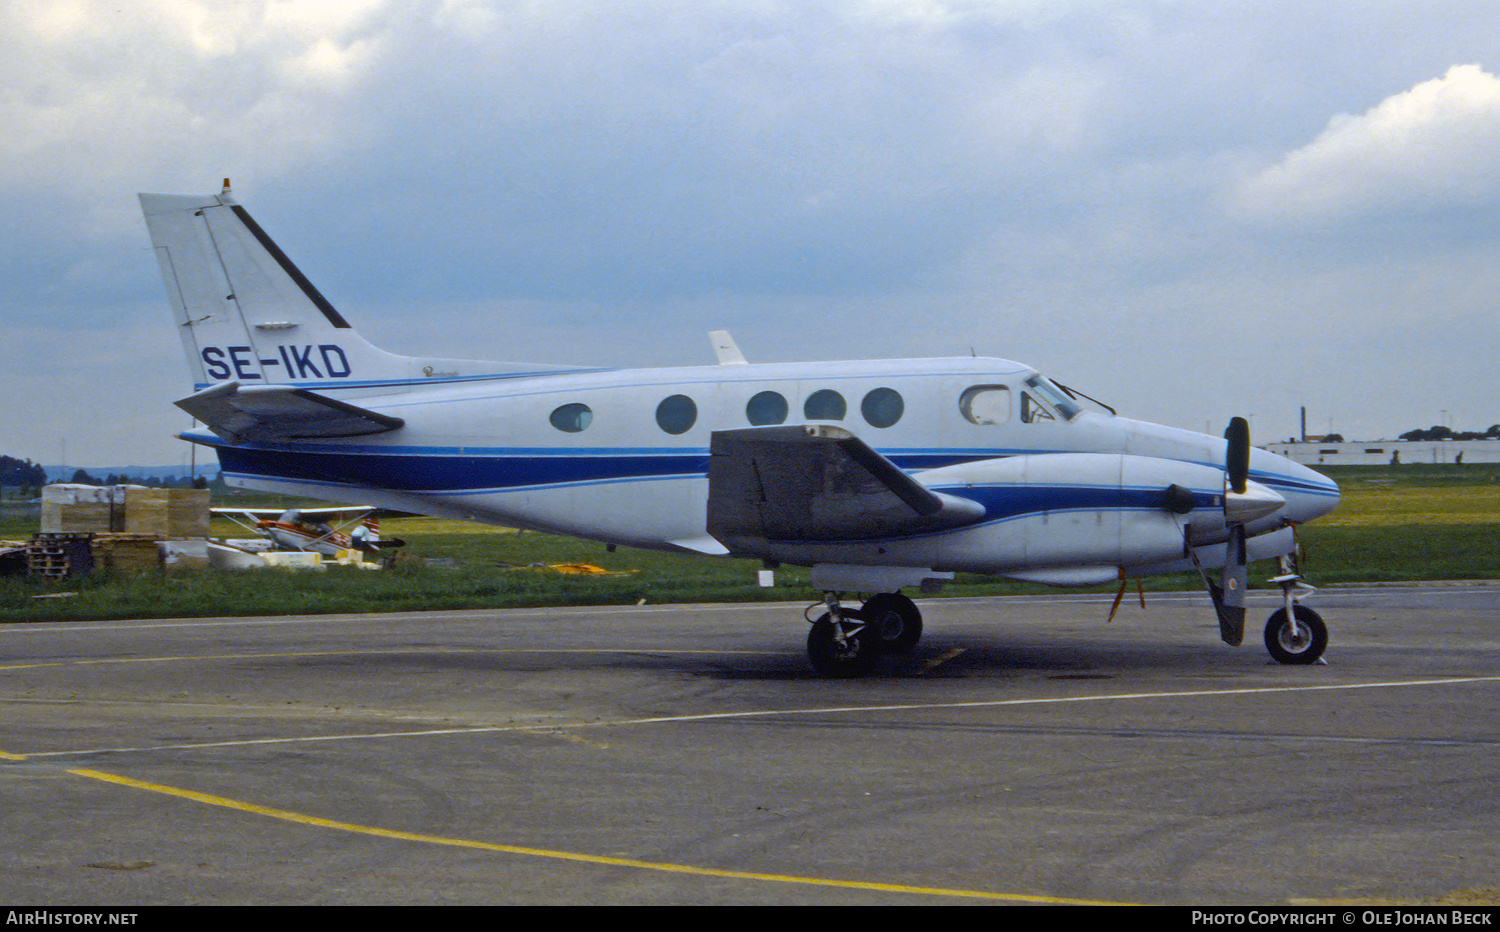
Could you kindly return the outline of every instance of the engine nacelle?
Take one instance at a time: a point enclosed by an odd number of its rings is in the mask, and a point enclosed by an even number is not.
[[[1191,527],[1222,531],[1224,524],[1225,471],[1217,467],[1160,458],[1117,454],[1061,453],[1018,456],[978,461],[918,473],[913,477],[932,490],[981,502],[987,512],[981,524],[960,533],[964,566],[989,565],[991,572],[1061,585],[1094,584],[1116,578],[1131,566],[1162,563],[1185,556],[1185,535]]]

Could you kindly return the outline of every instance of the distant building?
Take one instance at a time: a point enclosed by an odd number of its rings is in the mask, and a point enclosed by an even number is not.
[[[1406,464],[1500,463],[1500,440],[1323,442],[1310,438],[1305,442],[1275,442],[1264,445],[1266,449],[1305,465],[1380,465],[1393,463]]]

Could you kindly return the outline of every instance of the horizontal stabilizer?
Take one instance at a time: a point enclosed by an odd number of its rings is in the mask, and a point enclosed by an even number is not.
[[[310,390],[286,386],[244,386],[235,381],[206,389],[176,402],[177,406],[208,426],[214,433],[232,443],[349,437],[388,432],[404,426],[404,420],[330,398]]]
[[[971,500],[934,492],[919,483],[847,430],[831,426],[780,426],[714,432],[711,438],[707,530],[731,550],[744,549],[755,541],[841,541],[905,536],[965,525],[983,519],[985,507]]]

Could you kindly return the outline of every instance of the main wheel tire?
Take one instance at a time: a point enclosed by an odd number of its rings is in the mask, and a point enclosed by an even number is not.
[[[923,630],[921,614],[916,605],[910,599],[899,593],[881,593],[873,596],[862,605],[861,614],[866,623],[878,632],[878,642],[882,650],[892,653],[907,653],[913,650],[920,639]]]
[[[878,658],[878,638],[874,629],[868,624],[845,636],[842,644],[835,636],[835,626],[829,614],[825,613],[812,625],[807,642],[808,655],[812,666],[822,676],[833,678],[850,678],[864,676],[872,670]]]
[[[1294,610],[1298,634],[1293,638],[1285,609],[1280,609],[1271,615],[1265,629],[1265,644],[1273,658],[1283,664],[1303,665],[1315,663],[1322,655],[1327,645],[1327,628],[1318,613],[1302,605],[1295,605]]]

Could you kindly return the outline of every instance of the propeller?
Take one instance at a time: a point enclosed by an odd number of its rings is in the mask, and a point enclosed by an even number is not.
[[[1224,512],[1227,532],[1225,560],[1217,587],[1210,583],[1210,592],[1218,614],[1222,639],[1232,646],[1239,646],[1243,640],[1245,611],[1244,601],[1248,575],[1245,522],[1270,512],[1284,503],[1280,496],[1257,484],[1256,494],[1250,491],[1249,474],[1250,442],[1248,421],[1241,417],[1233,417],[1226,431]],[[1259,494],[1262,490],[1275,498],[1274,502]]]
[[[1224,480],[1222,503],[1225,535],[1225,554],[1217,584],[1209,578],[1191,544],[1191,530],[1184,530],[1184,550],[1203,576],[1219,618],[1221,638],[1233,647],[1243,642],[1245,609],[1244,602],[1248,579],[1247,524],[1273,513],[1286,505],[1285,499],[1275,491],[1249,478],[1251,445],[1248,421],[1242,417],[1233,417],[1225,431]],[[1160,492],[1159,504],[1165,510],[1177,515],[1189,514],[1193,509],[1194,497],[1190,490],[1174,484]]]
[[[1226,525],[1231,526],[1245,524],[1276,511],[1286,504],[1285,499],[1273,490],[1248,478],[1251,445],[1248,424],[1244,418],[1234,417],[1226,430],[1224,514]]]
[[[1226,487],[1237,494],[1245,495],[1248,484],[1250,449],[1249,421],[1242,417],[1233,417],[1225,431],[1226,449],[1225,469],[1226,475]]]

